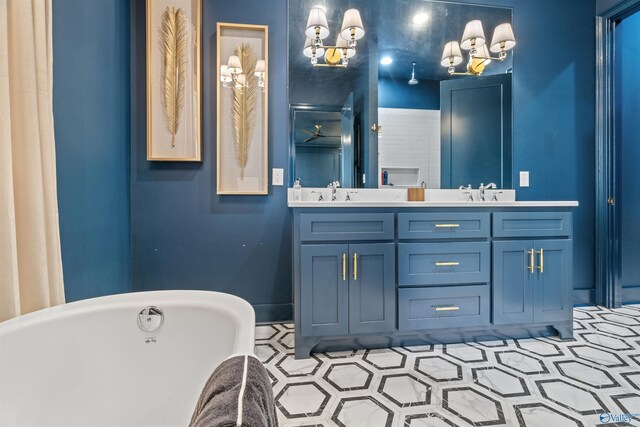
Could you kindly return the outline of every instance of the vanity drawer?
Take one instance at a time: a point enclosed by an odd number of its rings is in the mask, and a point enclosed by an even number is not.
[[[361,214],[345,213],[341,213],[333,214],[300,214],[300,241],[369,241],[394,240],[394,213],[365,213]]]
[[[572,232],[572,212],[499,212],[493,214],[493,237],[570,237]]]
[[[441,287],[430,288],[398,289],[398,327],[400,331],[408,331],[455,327],[480,326],[489,325],[489,285]]]
[[[398,286],[416,286],[449,284],[486,283],[490,281],[490,242],[454,242],[450,243],[398,243]]]
[[[490,215],[488,212],[484,213],[465,213],[398,213],[398,235],[399,239],[449,239],[488,238],[490,234]]]

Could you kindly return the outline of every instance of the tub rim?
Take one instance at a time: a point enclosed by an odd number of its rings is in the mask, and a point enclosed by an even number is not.
[[[142,309],[150,305],[156,305],[162,308],[162,304],[185,305],[214,308],[237,320],[238,330],[236,335],[235,352],[253,352],[255,333],[255,313],[253,307],[245,300],[240,297],[230,294],[216,291],[196,290],[159,290],[157,291],[145,291],[116,294],[86,299],[67,303],[39,310],[0,322],[0,340],[5,335],[20,329],[38,325],[45,322],[101,311],[107,311],[114,305],[121,307]]]

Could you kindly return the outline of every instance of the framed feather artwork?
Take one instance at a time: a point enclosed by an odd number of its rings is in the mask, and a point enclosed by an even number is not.
[[[224,23],[218,22],[217,27],[217,165],[217,194],[224,195],[231,194],[268,195],[268,26]]]
[[[202,161],[202,151],[200,109],[201,79],[200,75],[201,63],[201,0],[146,0],[146,28],[147,104],[147,161]]]

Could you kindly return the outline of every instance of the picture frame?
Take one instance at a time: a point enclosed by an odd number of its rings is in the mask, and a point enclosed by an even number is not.
[[[216,63],[217,71],[217,195],[268,195],[268,26],[217,22],[217,59]]]
[[[147,161],[202,161],[201,100],[201,0],[146,0],[146,68],[147,90]]]

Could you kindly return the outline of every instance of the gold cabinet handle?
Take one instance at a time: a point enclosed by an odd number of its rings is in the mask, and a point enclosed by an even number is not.
[[[357,280],[357,253],[354,253],[353,256],[353,279],[356,280]]]
[[[346,281],[346,253],[343,253],[342,256],[342,280],[345,281]]]
[[[460,262],[436,262],[435,265],[438,266],[459,266],[460,264]]]
[[[535,260],[534,257],[534,249],[532,249],[529,251],[526,252],[529,254],[529,264],[527,268],[528,268],[529,272],[533,273],[534,271]]]
[[[438,228],[456,228],[460,227],[460,224],[435,224],[435,227]]]
[[[539,255],[539,266],[536,267],[539,269],[540,273],[544,273],[544,251],[542,248],[537,252]]]
[[[435,306],[435,311],[456,311],[460,309],[460,307],[452,305],[447,305],[449,306]]]

